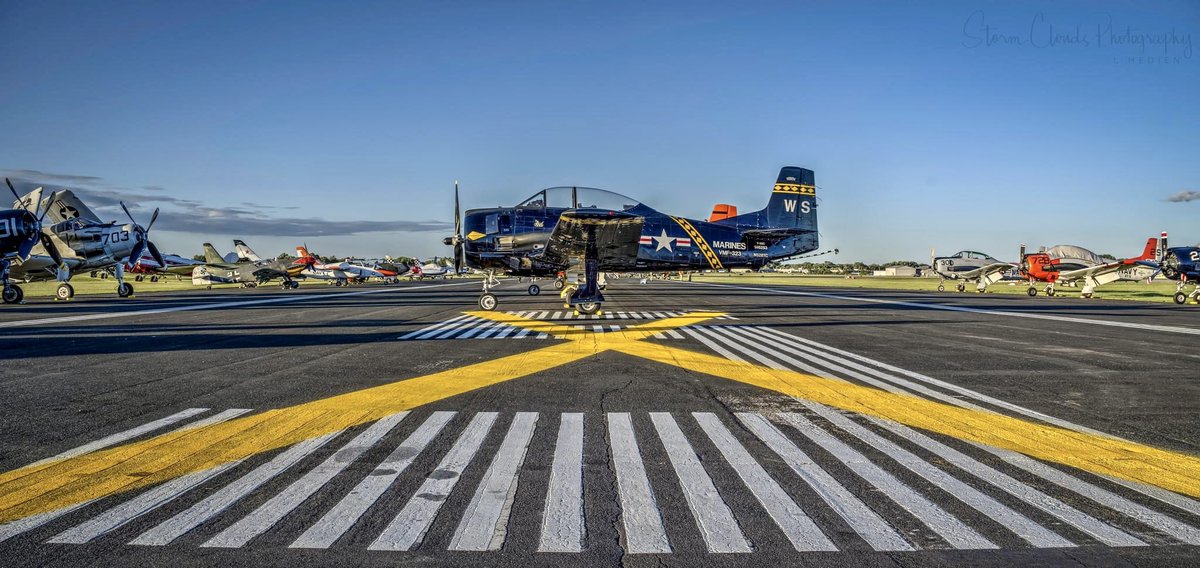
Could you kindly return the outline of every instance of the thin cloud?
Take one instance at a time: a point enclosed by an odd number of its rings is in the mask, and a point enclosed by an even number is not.
[[[1171,202],[1189,202],[1191,201],[1200,200],[1200,191],[1185,191],[1181,191],[1167,198],[1166,201]]]
[[[120,207],[121,201],[126,204],[138,222],[147,223],[153,209],[158,206],[162,210],[154,228],[166,231],[205,234],[233,234],[253,236],[304,237],[345,236],[381,232],[427,232],[452,230],[452,222],[398,220],[390,221],[360,220],[337,221],[319,218],[274,216],[274,212],[298,209],[294,206],[275,206],[244,202],[235,207],[210,207],[200,201],[175,197],[162,193],[165,189],[158,186],[142,186],[140,191],[116,188],[98,177],[56,174],[30,170],[6,170],[20,194],[24,194],[44,184],[47,180],[71,182],[71,189],[104,220],[124,220],[125,216]]]

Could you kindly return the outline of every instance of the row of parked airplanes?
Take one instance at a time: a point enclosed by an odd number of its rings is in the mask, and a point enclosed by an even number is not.
[[[1160,275],[1178,283],[1174,297],[1176,304],[1184,304],[1190,299],[1200,302],[1200,246],[1168,247],[1168,233],[1162,232],[1159,238],[1149,238],[1139,256],[1108,261],[1088,250],[1077,246],[1062,245],[1029,254],[1024,244],[1020,245],[1018,262],[1003,262],[983,253],[972,251],[962,251],[950,256],[937,257],[931,250],[931,267],[942,279],[938,286],[938,291],[944,291],[947,280],[956,281],[957,290],[962,293],[970,283],[981,293],[990,285],[1003,280],[1015,280],[1028,282],[1027,294],[1033,297],[1039,293],[1036,284],[1045,282],[1044,293],[1054,297],[1056,286],[1080,287],[1083,298],[1091,298],[1099,286],[1118,281],[1145,281]]]
[[[692,219],[661,212],[628,196],[593,188],[566,186],[543,189],[516,205],[460,211],[457,181],[454,188],[454,233],[442,241],[453,250],[453,275],[470,269],[484,274],[478,305],[483,310],[495,310],[499,300],[492,290],[501,275],[536,278],[553,277],[566,306],[586,314],[599,314],[604,300],[602,274],[763,268],[773,262],[818,254],[819,235],[817,222],[818,198],[813,170],[787,165],[779,170],[764,208],[740,214],[733,204],[716,204],[709,219]],[[21,290],[9,280],[58,279],[69,297],[70,274],[111,268],[123,296],[133,291],[123,277],[128,259],[143,259],[145,252],[159,268],[169,265],[147,236],[157,216],[157,209],[144,228],[124,209],[130,223],[103,223],[67,189],[42,199],[40,188],[21,198],[10,183],[16,209],[0,212],[0,274],[5,302],[20,301]],[[1080,285],[1084,296],[1089,298],[1097,287],[1142,269],[1179,282],[1175,300],[1200,299],[1200,247],[1168,247],[1165,233],[1160,240],[1150,239],[1142,256],[1110,262],[1093,261],[1077,265],[1044,252],[1026,254],[1023,248],[1018,263],[1006,263],[973,251],[932,260],[934,269],[945,279],[958,281],[960,291],[973,282],[980,291],[1011,273],[1030,283],[1029,293],[1036,296],[1035,282],[1046,282],[1045,293],[1052,296],[1055,285]],[[326,265],[255,260],[247,247],[234,263],[207,247],[205,265],[191,267],[193,277],[212,282],[280,279],[287,288],[298,274],[349,275],[350,264]],[[583,273],[578,282],[564,283],[560,276],[569,269]],[[527,294],[538,296],[541,287],[530,283]],[[446,268],[427,266],[424,276]],[[53,224],[45,228],[42,223],[48,216]]]
[[[138,224],[122,202],[121,206],[129,219],[129,223],[105,222],[69,190],[61,190],[43,198],[41,187],[21,197],[7,178],[6,183],[16,199],[13,210],[0,211],[0,280],[3,284],[3,303],[21,303],[24,291],[14,281],[59,280],[56,298],[67,301],[75,295],[70,282],[71,276],[83,273],[104,277],[111,274],[117,282],[116,292],[121,298],[134,295],[133,285],[126,281],[125,273],[133,273],[137,282],[147,275],[156,280],[159,275],[190,276],[195,285],[234,283],[250,287],[277,280],[284,289],[299,287],[298,279],[313,278],[339,285],[378,279],[390,282],[402,277],[419,278],[446,278],[453,269],[436,262],[411,266],[387,260],[326,262],[309,253],[306,246],[297,246],[298,259],[290,260],[262,259],[241,240],[234,240],[235,252],[223,256],[209,243],[204,243],[204,261],[164,254],[147,238],[159,214],[157,208],[145,226]]]

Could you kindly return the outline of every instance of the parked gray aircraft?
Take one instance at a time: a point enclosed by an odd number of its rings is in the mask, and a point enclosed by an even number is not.
[[[194,285],[208,285],[227,283],[239,283],[244,287],[254,287],[276,279],[282,280],[280,284],[283,289],[297,288],[299,284],[295,279],[306,268],[302,265],[295,265],[288,261],[272,260],[252,260],[244,258],[236,262],[227,262],[211,243],[203,244],[206,265],[195,267],[192,273],[192,281]],[[242,248],[249,250],[242,241],[235,241],[240,253]]]
[[[1002,279],[1005,273],[1016,267],[1012,264],[1000,261],[986,254],[973,251],[961,251],[953,255],[944,257],[935,257],[935,251],[931,248],[931,265],[933,269],[941,278],[937,290],[944,291],[946,280],[958,281],[957,288],[959,292],[965,291],[966,283],[975,283],[977,291],[981,293],[985,291],[987,286]]]

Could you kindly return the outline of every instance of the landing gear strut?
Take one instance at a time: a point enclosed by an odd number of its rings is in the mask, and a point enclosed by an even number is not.
[[[133,286],[124,280],[124,263],[118,262],[114,268],[114,276],[118,283],[117,289],[117,293],[120,298],[133,297],[134,291]]]
[[[498,303],[497,297],[490,292],[491,288],[498,285],[499,281],[496,277],[494,270],[489,269],[485,271],[485,275],[482,283],[483,293],[478,300],[478,304],[481,310],[490,311],[494,310]],[[531,290],[537,286],[531,284],[530,291],[530,295],[537,295]]]
[[[1185,290],[1189,282],[1185,280],[1179,283],[1177,290],[1173,297],[1175,304],[1186,304],[1189,298],[1199,303],[1200,303],[1200,284],[1191,281],[1193,287],[1190,293]]]
[[[18,286],[14,284],[10,285],[8,281],[8,277],[10,261],[0,259],[0,283],[3,287],[2,299],[3,303],[10,304],[23,303],[23,290]]]
[[[567,296],[566,301],[567,306],[573,306],[578,314],[591,315],[598,315],[602,313],[601,306],[604,298],[600,291],[598,251],[595,244],[596,240],[594,226],[587,226],[587,249],[585,253],[583,282]]]

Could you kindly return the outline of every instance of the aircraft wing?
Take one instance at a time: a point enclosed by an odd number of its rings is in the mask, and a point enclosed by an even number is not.
[[[1059,281],[1068,280],[1073,280],[1090,277],[1097,278],[1106,274],[1114,273],[1120,270],[1134,266],[1145,266],[1154,268],[1158,268],[1157,263],[1142,260],[1134,261],[1119,261],[1089,267],[1068,271],[1060,272],[1058,277]]]
[[[969,271],[958,273],[961,278],[981,278],[993,274],[1006,271],[1016,267],[1013,264],[1000,262],[991,264]]]
[[[573,209],[562,213],[539,258],[548,263],[564,267],[572,260],[593,257],[599,259],[601,270],[611,270],[631,268],[635,266],[644,219],[638,215],[604,209]]]
[[[13,263],[10,268],[10,277],[15,280],[34,281],[57,278],[57,267],[50,256],[42,254],[33,254],[21,263]],[[83,260],[77,257],[67,257],[63,259],[69,270],[73,270],[82,264]]]

